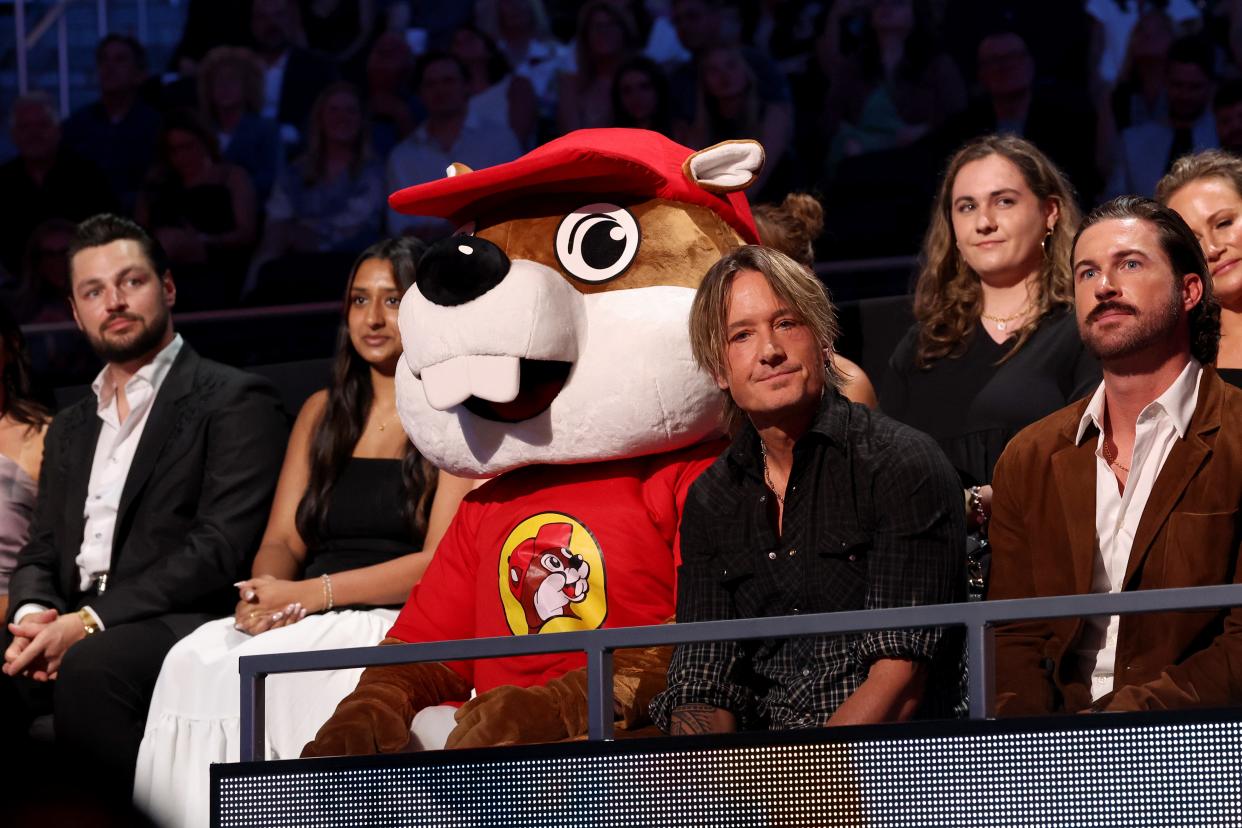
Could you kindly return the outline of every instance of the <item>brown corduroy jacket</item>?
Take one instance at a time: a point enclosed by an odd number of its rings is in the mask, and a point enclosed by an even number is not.
[[[1019,716],[1093,709],[1116,711],[1222,706],[1242,702],[1242,608],[1215,611],[1126,615],[1119,620],[1114,691],[1092,704],[1089,686],[1080,679],[1075,650],[1085,619],[1071,618],[1012,623],[998,628],[996,639],[996,682],[998,715]],[[1092,427],[1076,445],[1076,430],[1089,400],[1081,400],[1020,431],[995,466],[991,536],[993,559],[989,599],[1088,593],[1091,587],[1095,542],[1097,431]],[[1125,575],[1125,591],[1234,583],[1242,580],[1239,558],[1242,551],[1242,392],[1222,381],[1213,368],[1205,367],[1196,407],[1184,438],[1177,440],[1158,476],[1139,523]]]

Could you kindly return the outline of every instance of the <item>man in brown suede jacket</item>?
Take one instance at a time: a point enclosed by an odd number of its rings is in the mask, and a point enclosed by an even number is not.
[[[1122,197],[1099,207],[1086,218],[1075,240],[1072,257],[1078,321],[1085,345],[1100,359],[1105,380],[1095,394],[1028,427],[1011,442],[996,467],[990,536],[994,548],[991,599],[1222,584],[1239,581],[1242,486],[1242,392],[1223,382],[1212,367],[1219,343],[1219,310],[1197,240],[1177,214],[1146,199]],[[1005,716],[1096,710],[1119,711],[1221,706],[1242,701],[1242,610],[1228,610],[1045,620],[1002,625],[996,640],[998,714]]]

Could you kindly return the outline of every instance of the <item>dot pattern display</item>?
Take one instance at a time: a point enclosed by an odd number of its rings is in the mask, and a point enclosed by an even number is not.
[[[531,757],[529,752],[497,750],[457,763],[444,754],[404,755],[390,767],[316,769],[317,762],[278,762],[216,769],[213,774],[214,826],[524,826],[590,828],[646,826],[880,826],[895,828],[930,826],[1242,826],[1242,722],[1213,722],[900,738],[866,741],[727,746],[685,749],[690,740],[667,740],[677,746],[641,752],[618,750],[616,742],[593,743],[584,754]]]

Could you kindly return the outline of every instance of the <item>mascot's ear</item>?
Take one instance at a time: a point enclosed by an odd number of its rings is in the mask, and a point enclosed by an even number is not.
[[[683,165],[683,172],[692,181],[706,191],[716,193],[727,193],[745,189],[754,182],[763,166],[765,158],[762,145],[756,141],[747,139],[725,141],[697,152],[690,156]]]
[[[446,170],[446,177],[450,178],[473,172],[472,168],[460,162],[452,162]]]

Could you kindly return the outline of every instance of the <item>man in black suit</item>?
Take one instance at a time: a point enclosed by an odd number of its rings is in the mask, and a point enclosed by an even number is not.
[[[105,213],[80,223],[69,250],[71,303],[77,323],[105,364],[88,397],[58,414],[49,429],[29,544],[22,550],[10,586],[11,622],[1,640],[5,662],[0,680],[0,738],[9,754],[20,756],[32,717],[53,710],[57,751],[69,756],[96,781],[103,777],[129,791],[151,694],[165,653],[179,639],[206,621],[228,613],[236,600],[231,585],[246,573],[266,520],[286,439],[286,421],[272,386],[260,378],[202,359],[174,333],[170,312],[177,292],[158,244],[134,223]]]
[[[302,35],[298,8],[294,0],[253,0],[251,16],[251,34],[254,48],[264,64],[266,95],[263,114],[276,120],[282,126],[282,138],[289,144],[304,143],[309,130],[308,119],[316,99],[326,86],[338,78],[337,69],[331,62],[296,44]]]

